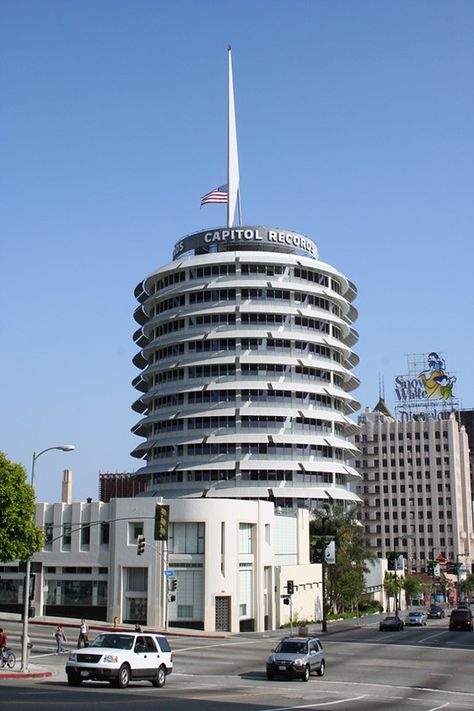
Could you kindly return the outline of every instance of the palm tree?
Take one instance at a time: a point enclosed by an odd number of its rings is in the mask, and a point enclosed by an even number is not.
[[[364,574],[368,572],[367,562],[374,559],[374,555],[370,549],[363,527],[360,523],[358,517],[359,511],[357,507],[345,507],[339,504],[331,503],[313,511],[313,517],[310,523],[310,537],[313,561],[313,551],[319,536],[330,537],[335,540],[336,553],[336,563],[324,566],[326,577],[326,604],[336,612],[348,608],[352,610],[357,606],[363,595],[365,588],[365,579]]]

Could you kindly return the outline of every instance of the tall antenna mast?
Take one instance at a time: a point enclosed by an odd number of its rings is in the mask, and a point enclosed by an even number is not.
[[[232,227],[234,223],[235,211],[237,204],[238,206],[239,224],[242,224],[240,197],[240,185],[238,155],[234,97],[232,63],[232,54],[230,44],[228,50],[228,154],[227,177],[228,192],[227,211],[227,226]]]

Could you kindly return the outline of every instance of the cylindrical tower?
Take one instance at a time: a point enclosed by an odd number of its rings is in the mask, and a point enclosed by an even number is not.
[[[299,233],[259,226],[246,226],[238,229],[222,228],[188,235],[176,245],[172,262],[149,275],[134,291],[140,304],[134,314],[140,327],[133,336],[140,349],[133,362],[141,371],[132,384],[141,393],[132,408],[144,416],[132,430],[145,439],[131,454],[147,461],[135,474],[149,476],[147,493],[165,496],[214,496],[274,500],[277,505],[315,507],[324,500],[360,500],[346,488],[347,481],[360,477],[348,463],[356,450],[351,440],[358,427],[348,416],[360,407],[351,393],[359,385],[351,370],[359,361],[352,349],[358,337],[352,326],[357,314],[352,304],[357,292],[353,284],[333,267],[320,261],[313,241]]]

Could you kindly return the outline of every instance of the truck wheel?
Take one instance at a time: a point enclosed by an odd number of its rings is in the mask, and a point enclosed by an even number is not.
[[[117,686],[120,688],[126,688],[130,681],[130,668],[125,663],[120,667],[117,679]]]
[[[164,666],[162,665],[157,670],[155,678],[151,682],[154,687],[158,687],[159,688],[163,687],[166,681],[166,670]]]
[[[81,685],[82,681],[81,677],[79,675],[75,674],[67,674],[68,684],[71,686],[77,687]]]

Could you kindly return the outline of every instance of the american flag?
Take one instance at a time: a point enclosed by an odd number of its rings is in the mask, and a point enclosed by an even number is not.
[[[214,189],[200,198],[200,202],[201,206],[208,204],[217,203],[227,203],[228,199],[228,185],[224,184]]]

